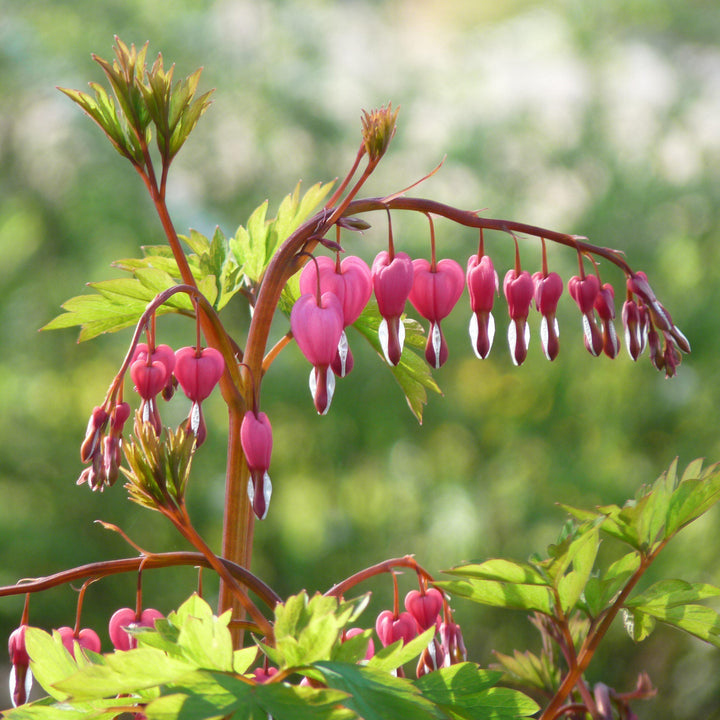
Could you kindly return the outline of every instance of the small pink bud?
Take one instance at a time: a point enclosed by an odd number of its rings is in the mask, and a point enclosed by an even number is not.
[[[9,682],[12,703],[15,708],[26,703],[32,686],[32,673],[29,668],[30,661],[25,644],[25,632],[28,626],[23,624],[10,634],[8,645],[11,668]]]
[[[440,624],[439,632],[443,657],[442,667],[445,667],[467,661],[467,651],[465,647],[460,626],[452,622]]]
[[[221,378],[225,368],[225,362],[221,353],[214,348],[208,347],[198,353],[196,347],[185,347],[178,350],[175,354],[176,362],[174,372],[176,377],[186,396],[194,402],[200,403],[208,397]]]
[[[614,323],[615,316],[614,297],[614,289],[610,284],[606,283],[600,289],[594,303],[594,307],[602,323],[603,350],[608,357],[615,358],[620,350],[620,343],[615,330]]]
[[[628,352],[633,360],[636,361],[643,351],[645,347],[647,339],[647,325],[643,326],[641,311],[638,305],[634,300],[630,299],[624,303],[622,311],[622,320],[625,332],[625,340]]]
[[[417,636],[417,626],[414,618],[407,612],[401,612],[396,618],[391,611],[387,610],[379,613],[375,626],[376,632],[383,646],[387,646],[401,639],[405,644]]]
[[[253,411],[247,411],[242,422],[240,432],[241,443],[250,472],[251,476],[248,482],[248,495],[254,511],[257,517],[262,520],[266,517],[272,491],[272,485],[267,471],[270,464],[273,440],[271,424],[266,414],[261,412],[256,415]]]
[[[491,311],[493,306],[495,296],[498,291],[499,281],[490,256],[484,255],[480,258],[476,255],[472,255],[467,261],[466,279],[470,297],[471,309],[473,313],[471,317],[469,331],[473,349],[477,357],[481,359],[487,358],[491,349],[495,332],[495,322]]]
[[[589,275],[581,279],[579,276],[573,276],[568,283],[568,290],[571,296],[575,301],[583,315],[583,332],[585,346],[592,355],[597,356],[603,349],[603,339],[595,320],[594,304],[600,289],[600,283],[596,275]]]
[[[527,319],[534,292],[533,280],[527,271],[522,271],[518,274],[514,268],[506,273],[503,285],[503,290],[508,303],[508,309],[511,320],[508,329],[508,342],[513,363],[518,366],[523,363],[527,356],[527,352],[530,336],[530,331]]]
[[[388,251],[381,251],[376,257],[373,263],[371,273],[375,295],[378,303],[379,311],[383,319],[378,330],[378,335],[383,352],[388,363],[394,366],[399,363],[404,343],[405,330],[400,318],[405,309],[405,304],[413,285],[414,271],[412,261],[406,253],[397,252],[391,261]]]
[[[255,669],[253,676],[256,682],[261,684],[265,683],[270,680],[273,676],[277,674],[278,670],[276,667],[269,667],[266,669],[260,667]]]
[[[556,313],[558,302],[563,290],[563,281],[557,273],[553,272],[544,275],[541,271],[532,275],[535,288],[534,295],[536,306],[542,316],[540,330],[542,349],[548,360],[554,360],[559,352],[559,331]]]
[[[80,454],[82,463],[88,463],[100,447],[100,440],[105,429],[108,419],[108,414],[103,407],[96,406],[93,410],[89,419],[84,440],[81,446]]]

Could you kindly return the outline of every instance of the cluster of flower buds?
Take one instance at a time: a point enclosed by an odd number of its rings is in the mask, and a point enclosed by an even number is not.
[[[362,259],[352,256],[343,260],[320,257],[306,264],[300,278],[301,295],[291,312],[291,330],[302,352],[313,365],[309,383],[318,413],[327,413],[335,386],[335,375],[342,377],[352,369],[353,361],[344,330],[357,319],[374,290],[381,318],[377,336],[385,359],[391,366],[400,363],[406,333],[402,318],[408,301],[430,324],[425,352],[426,361],[436,369],[447,361],[448,349],[440,324],[457,303],[467,285],[472,313],[469,330],[472,348],[478,358],[485,359],[490,353],[495,335],[494,302],[499,292],[499,279],[490,257],[484,253],[482,241],[478,252],[469,258],[465,274],[454,259],[435,260],[434,235],[432,260],[412,259],[405,253],[394,251],[391,235],[390,249],[377,254],[370,271]],[[507,271],[502,286],[509,314],[507,338],[512,363],[520,366],[527,356],[530,339],[529,316],[533,305],[540,315],[540,336],[543,353],[552,362],[559,354],[558,306],[564,283],[557,273],[548,271],[543,244],[543,270],[532,275],[521,268],[518,250],[514,268]],[[682,352],[690,352],[689,344],[655,296],[643,272],[630,273],[627,280],[628,292],[622,315],[628,352],[635,361],[648,345],[652,363],[669,377],[675,374]],[[621,345],[615,327],[614,290],[610,284],[601,282],[598,274],[586,274],[582,271],[567,282],[568,291],[581,312],[584,343],[590,354],[617,357]]]
[[[172,397],[178,384],[192,403],[185,429],[195,434],[197,447],[204,442],[207,432],[200,403],[207,398],[222,376],[225,366],[222,354],[213,348],[185,347],[175,351],[167,345],[158,345],[150,349],[146,343],[137,343],[129,367],[131,380],[141,399],[139,410],[141,421],[151,424],[159,438],[163,427],[157,403],[158,394],[168,401]],[[90,465],[80,474],[77,484],[87,483],[92,490],[101,490],[117,481],[121,459],[122,433],[124,425],[131,413],[130,405],[126,402],[108,401],[105,405],[94,408],[89,421],[84,441],[81,446],[81,461]]]
[[[442,593],[435,588],[423,588],[408,592],[404,600],[405,612],[386,610],[381,612],[376,619],[375,629],[381,643],[385,647],[399,640],[407,643],[430,628],[436,627],[436,633],[421,654],[416,671],[418,677],[442,667],[446,667],[468,660],[460,628],[453,620]]]

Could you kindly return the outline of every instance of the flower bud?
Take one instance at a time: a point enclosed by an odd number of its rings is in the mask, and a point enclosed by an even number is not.
[[[266,414],[262,412],[256,414],[252,411],[247,411],[243,418],[240,431],[240,440],[250,472],[251,477],[248,481],[248,495],[256,516],[261,520],[266,517],[272,491],[272,486],[268,473],[271,457],[273,440],[271,424]]]
[[[508,308],[511,321],[508,328],[508,342],[513,363],[519,366],[526,358],[530,335],[530,331],[527,321],[530,306],[534,293],[534,285],[530,275],[526,270],[519,273],[514,269],[510,269],[506,274],[503,285],[503,289],[508,303]]]
[[[491,258],[485,255],[480,258],[476,255],[472,255],[467,261],[466,280],[470,297],[470,303],[473,314],[470,320],[469,332],[472,346],[476,356],[481,359],[487,358],[491,349],[495,333],[495,322],[491,311],[493,306],[495,296],[498,292],[499,282],[497,273],[494,269]]]

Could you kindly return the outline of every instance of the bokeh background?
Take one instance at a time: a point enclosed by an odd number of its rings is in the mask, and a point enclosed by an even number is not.
[[[214,101],[170,172],[169,201],[177,228],[231,234],[266,197],[271,213],[300,178],[308,185],[343,175],[358,148],[360,112],[391,101],[401,107],[397,137],[366,193],[386,194],[412,183],[447,156],[443,169],[414,192],[471,209],[587,236],[598,244],[623,248],[632,267],[644,270],[694,347],[675,380],[667,381],[646,360],[591,358],[583,347],[579,315],[566,295],[560,305],[561,355],[552,365],[541,354],[535,321],[529,359],[522,368],[513,368],[504,343],[503,301],[499,303],[497,343],[489,361],[475,360],[466,334],[468,311],[458,308],[446,324],[452,359],[436,376],[445,396],[430,396],[422,427],[414,420],[389,372],[357,334],[351,336],[356,368],[339,386],[329,416],[316,416],[307,389],[307,366],[296,347],[286,349],[266,379],[262,404],[275,425],[274,494],[268,519],[257,526],[254,570],[281,593],[323,590],[357,569],[391,556],[413,553],[433,573],[464,560],[501,556],[522,560],[554,541],[565,518],[556,502],[585,506],[626,500],[679,456],[681,466],[698,456],[719,460],[718,304],[720,216],[720,4],[698,0],[584,0],[479,2],[475,0],[211,1],[0,0],[0,575],[0,585],[97,560],[134,554],[119,537],[92,523],[96,518],[119,524],[140,545],[156,551],[185,548],[162,518],[127,503],[121,484],[100,495],[77,487],[78,449],[90,410],[102,397],[127,347],[128,331],[77,346],[73,330],[37,333],[87,281],[117,277],[112,260],[137,256],[141,245],[163,242],[161,229],[137,175],[55,85],[81,89],[102,78],[89,53],[110,57],[113,35],[160,52],[184,75],[203,65],[202,89],[215,88]],[[715,648],[661,627],[643,644],[634,645],[618,622],[586,675],[626,691],[644,669],[659,687],[659,699],[636,706],[640,718],[720,718],[720,656]],[[219,399],[207,403],[211,437],[198,455],[189,501],[197,523],[217,547],[223,501],[225,416]],[[487,666],[496,651],[540,647],[523,613],[492,611],[458,601],[457,608],[473,659]],[[720,584],[718,513],[714,511],[682,534],[660,559],[654,575]],[[100,630],[116,607],[134,604],[134,577],[99,582],[88,590],[83,622]],[[168,612],[196,587],[193,570],[145,573],[146,603]],[[76,593],[66,586],[32,599],[31,622],[47,628],[73,624]],[[429,252],[426,221],[395,216],[396,242],[414,256]],[[476,246],[476,233],[436,223],[441,252],[463,262]],[[346,239],[347,249],[370,259],[385,244],[385,218],[378,215],[366,235]],[[513,260],[510,238],[488,233],[487,246],[502,276]],[[177,346],[191,343],[193,329],[178,319],[160,321],[161,339]],[[19,620],[21,597],[0,602],[0,635],[6,636]],[[362,589],[374,591],[367,622],[392,599],[387,577]],[[552,247],[549,263],[567,279],[577,266],[571,251]],[[226,319],[241,341],[247,313],[240,302],[227,306]],[[539,269],[539,247],[529,239],[520,245],[526,269]],[[168,422],[180,422],[188,407],[180,398],[163,411]],[[606,267],[604,275],[622,295],[622,276]],[[602,552],[610,558],[618,551],[607,542]]]

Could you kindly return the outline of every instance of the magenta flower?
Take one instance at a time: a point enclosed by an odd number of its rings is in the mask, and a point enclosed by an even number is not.
[[[402,612],[395,616],[391,610],[385,610],[378,615],[375,626],[376,632],[383,646],[387,646],[401,639],[405,645],[417,636],[417,627],[415,619],[407,612]]]
[[[456,261],[449,259],[443,259],[436,263],[435,268],[427,259],[417,259],[413,261],[414,277],[413,283],[408,299],[418,312],[431,323],[425,351],[425,356],[429,364],[437,369],[446,362],[448,354],[447,344],[441,330],[440,321],[449,314],[457,302],[464,288],[464,277],[462,269]]]
[[[614,325],[615,314],[614,299],[614,288],[606,282],[599,290],[594,303],[594,308],[601,320],[602,326],[603,352],[612,359],[616,357],[620,349],[620,345]]]
[[[109,620],[108,628],[110,639],[115,649],[125,651],[132,649],[137,647],[137,641],[131,634],[126,631],[126,628],[132,629],[141,627],[154,628],[156,620],[164,618],[163,614],[157,610],[150,608],[144,610],[137,616],[136,610],[127,607],[116,610]]]
[[[30,659],[27,652],[25,642],[25,633],[28,625],[22,624],[10,634],[8,644],[9,657],[12,667],[10,672],[9,685],[13,707],[25,704],[31,689],[33,676],[29,666]]]
[[[508,303],[508,308],[511,321],[508,328],[508,341],[512,360],[515,365],[520,365],[526,358],[530,335],[530,331],[527,319],[534,292],[533,280],[527,271],[518,271],[511,269],[506,274],[503,285],[503,289]]]
[[[541,344],[547,359],[551,361],[555,359],[559,352],[559,329],[556,314],[558,302],[563,290],[563,281],[557,273],[551,272],[545,275],[541,272],[536,272],[532,277],[534,284],[534,297],[536,306],[542,316],[540,328]]]
[[[336,354],[343,328],[343,312],[341,303],[334,293],[325,292],[318,299],[316,294],[305,293],[293,305],[290,320],[292,332],[304,356],[313,366],[310,376],[310,389],[318,413],[324,415],[329,408],[335,385],[334,373],[327,371]]]
[[[439,623],[440,619],[440,615],[443,605],[443,595],[437,588],[430,588],[423,592],[416,590],[412,590],[408,592],[405,598],[404,603],[406,609],[415,620],[419,631],[422,632]]]
[[[382,320],[378,330],[378,337],[385,357],[388,363],[395,366],[399,363],[404,343],[405,331],[401,318],[405,308],[405,304],[413,285],[414,269],[410,257],[404,252],[395,253],[392,259],[387,251],[381,251],[374,260],[371,272],[374,290]]]
[[[273,441],[271,424],[266,414],[262,412],[247,411],[243,418],[240,431],[240,440],[250,472],[247,489],[249,498],[256,516],[261,520],[267,516],[272,491],[272,484],[268,473],[271,457]]]
[[[73,627],[65,626],[59,628],[57,631],[62,639],[63,645],[70,654],[75,658],[75,641],[83,649],[87,649],[96,653],[101,653],[101,642],[99,637],[95,631],[90,628],[84,628],[80,630],[76,637]]]
[[[225,369],[225,363],[222,355],[218,350],[208,347],[201,350],[195,347],[189,346],[179,349],[175,354],[176,361],[174,373],[185,394],[192,402],[190,414],[186,422],[186,430],[195,434],[197,446],[201,445],[205,440],[207,432],[202,412],[201,402],[209,396],[219,381]]]
[[[466,277],[472,312],[469,329],[473,349],[477,357],[483,359],[487,358],[491,349],[495,333],[495,323],[492,311],[495,296],[498,292],[499,281],[490,256],[484,255],[480,258],[475,254],[468,259]]]
[[[568,291],[578,306],[583,316],[582,322],[585,346],[590,353],[595,356],[599,355],[603,348],[603,340],[595,319],[595,301],[600,289],[599,279],[594,275],[589,275],[582,278],[574,275],[568,282]]]
[[[640,306],[634,299],[627,299],[623,306],[622,313],[622,320],[625,332],[625,340],[628,352],[635,362],[645,349],[647,342],[648,329],[647,315],[644,306]]]
[[[320,293],[331,292],[337,296],[341,304],[343,313],[343,328],[349,326],[357,320],[372,294],[372,282],[369,268],[361,258],[354,256],[345,257],[341,263],[326,256],[321,256],[305,265],[300,277],[300,290],[302,294],[311,294],[316,292],[318,283],[318,271],[320,278]],[[353,358],[343,329],[336,354],[331,366],[336,375],[343,377],[352,370]]]

